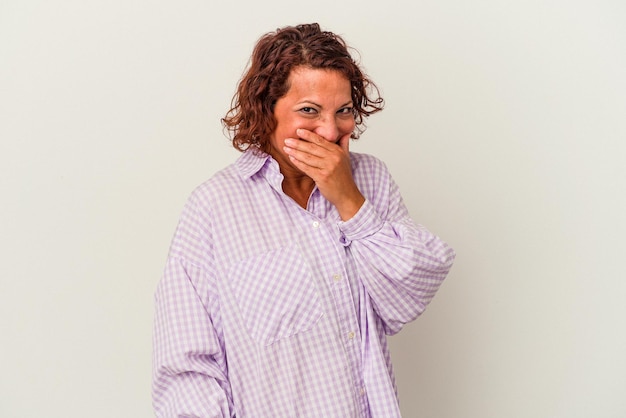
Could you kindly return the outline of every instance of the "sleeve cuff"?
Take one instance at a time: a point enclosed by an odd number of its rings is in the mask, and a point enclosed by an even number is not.
[[[337,225],[340,232],[340,241],[342,245],[349,246],[353,240],[363,239],[364,238],[374,234],[382,228],[383,222],[371,203],[367,199],[356,214],[350,219],[346,221],[339,221]]]

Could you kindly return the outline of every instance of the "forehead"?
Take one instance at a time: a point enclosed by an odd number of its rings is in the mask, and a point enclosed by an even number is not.
[[[295,98],[295,96],[302,96],[299,98],[305,98],[309,96],[320,98],[327,98],[331,97],[348,100],[351,98],[351,86],[349,81],[341,72],[331,69],[318,69],[307,67],[297,67],[291,71],[288,80],[288,90],[286,95]]]

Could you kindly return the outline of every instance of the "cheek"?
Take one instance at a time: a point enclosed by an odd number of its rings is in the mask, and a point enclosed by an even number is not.
[[[340,129],[344,134],[350,132],[354,131],[356,124],[353,118],[342,122],[339,125]]]
[[[285,133],[284,137],[299,138],[296,132],[298,128],[299,129],[303,129],[314,132],[316,128],[316,124],[310,121],[306,120],[298,120],[300,121],[295,121],[290,125],[288,129],[283,132]]]
[[[276,127],[275,136],[278,141],[280,141],[281,145],[285,138],[296,138],[296,130],[302,126],[294,121],[285,121]]]
[[[305,119],[301,119],[294,122],[292,126],[294,134],[295,136],[295,131],[298,129],[304,129],[312,131],[316,128],[317,124],[313,121]]]

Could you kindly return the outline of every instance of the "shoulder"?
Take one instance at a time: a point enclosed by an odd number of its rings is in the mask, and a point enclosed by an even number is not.
[[[350,155],[354,179],[363,186],[368,185],[371,187],[385,187],[391,179],[389,171],[385,163],[378,158],[369,154],[355,153],[351,151]]]
[[[250,187],[250,179],[256,175],[263,167],[267,159],[267,155],[263,155],[250,151],[245,151],[237,160],[213,174],[210,178],[202,183],[194,189],[191,195],[191,199],[202,201],[210,201],[221,200],[242,192],[245,188]]]
[[[350,154],[353,171],[353,177],[363,195],[374,204],[379,212],[385,212],[384,208],[389,202],[390,196],[395,184],[385,163],[378,158],[368,154],[354,153]]]
[[[216,194],[221,194],[242,180],[235,163],[232,163],[216,172],[209,178],[200,184],[192,191],[191,196],[198,198],[207,197]]]
[[[236,213],[245,213],[239,209],[254,202],[256,198],[264,189],[266,182],[259,181],[266,173],[269,160],[267,155],[246,151],[235,161],[216,172],[207,180],[196,187],[188,197],[185,207],[185,212],[192,214],[199,218],[204,218],[208,223],[211,219],[230,216]]]
[[[350,152],[351,163],[354,173],[362,172],[366,172],[370,174],[377,173],[388,172],[386,164],[381,160],[373,155],[361,153],[354,152]]]

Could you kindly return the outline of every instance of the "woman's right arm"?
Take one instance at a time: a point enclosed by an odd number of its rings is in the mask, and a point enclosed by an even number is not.
[[[154,346],[153,358],[153,405],[157,417],[177,417],[230,418],[232,408],[226,366],[220,343],[209,312],[215,306],[205,306],[192,283],[190,276],[196,276],[204,274],[199,267],[187,265],[178,259],[169,259],[164,276],[158,287],[155,296]]]
[[[155,293],[155,311],[153,341],[153,376],[152,393],[154,409],[157,417],[168,417],[231,418],[234,414],[221,335],[222,328],[218,298],[215,290],[210,229],[207,222],[203,222],[192,199],[185,208],[174,237],[163,276]]]

